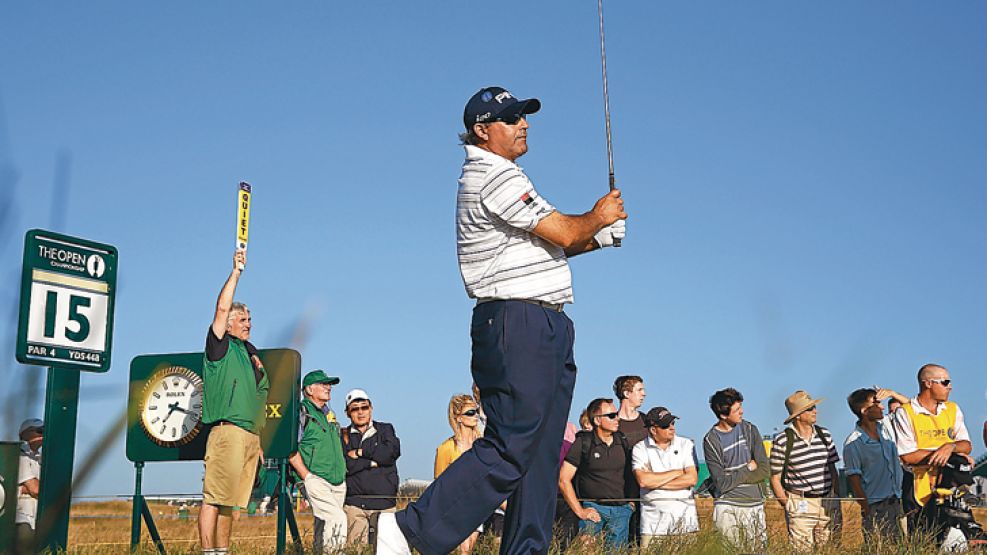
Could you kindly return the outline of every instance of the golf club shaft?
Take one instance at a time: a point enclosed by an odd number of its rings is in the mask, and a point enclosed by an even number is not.
[[[599,29],[600,35],[601,62],[602,70],[603,91],[605,115],[605,120],[609,174],[609,190],[615,190],[615,178],[612,145],[611,123],[609,107],[609,101],[607,71],[603,9],[602,0],[598,0]],[[618,239],[614,239],[614,247],[620,247],[621,241]]]

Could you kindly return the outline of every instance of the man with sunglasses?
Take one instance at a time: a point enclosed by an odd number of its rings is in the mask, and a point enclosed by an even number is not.
[[[788,397],[784,403],[790,416],[785,420],[786,428],[773,439],[770,456],[771,470],[770,482],[777,501],[784,509],[790,538],[796,551],[803,552],[812,550],[828,543],[835,526],[839,524],[838,474],[836,468],[839,457],[830,432],[817,424],[817,406],[823,399],[813,399],[806,391],[798,390]]]
[[[542,197],[515,161],[528,151],[529,116],[541,108],[539,99],[520,100],[502,87],[486,87],[472,95],[463,112],[465,131],[460,136],[466,152],[457,195],[457,255],[467,295],[477,302],[472,314],[472,376],[479,389],[487,421],[484,435],[406,509],[393,515],[381,514],[375,531],[377,552],[410,553],[409,544],[425,555],[449,553],[508,498],[501,553],[546,553],[550,546],[561,445],[575,381],[576,367],[573,356],[574,327],[562,308],[574,300],[568,258],[607,246],[624,237],[626,216],[618,189],[600,198],[589,211],[579,215],[563,215]]]
[[[936,523],[923,521],[921,515],[931,513],[919,510],[933,498],[932,484],[953,453],[963,454],[972,463],[970,456],[972,445],[962,412],[956,403],[949,401],[952,384],[948,370],[939,364],[926,364],[920,368],[917,376],[919,391],[917,396],[896,410],[894,422],[897,447],[901,462],[907,466],[914,476],[914,491],[903,499],[904,508],[909,517],[909,532],[922,528],[928,530]]]
[[[612,547],[624,546],[628,541],[630,516],[635,508],[629,500],[638,498],[637,484],[631,472],[631,455],[629,442],[619,430],[619,413],[611,399],[599,398],[592,400],[587,409],[593,430],[578,432],[575,439],[562,464],[558,479],[558,485],[567,504],[580,519],[579,528],[581,534],[592,536],[603,533],[607,544]]]
[[[369,395],[363,389],[355,389],[346,394],[345,409],[351,423],[342,430],[342,440],[346,458],[346,495],[344,507],[348,522],[347,544],[367,543],[370,519],[374,514],[383,511],[394,512],[399,481],[396,463],[401,454],[400,442],[391,424],[373,420],[373,407]]]
[[[693,440],[676,435],[675,422],[678,418],[665,407],[655,407],[644,416],[649,436],[635,445],[632,451],[632,469],[640,487],[641,505],[640,532],[642,549],[646,549],[656,537],[694,533],[699,531],[699,523],[692,489],[698,481]]]

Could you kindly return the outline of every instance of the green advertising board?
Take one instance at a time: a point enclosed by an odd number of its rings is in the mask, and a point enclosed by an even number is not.
[[[22,271],[19,321],[15,359],[24,364],[60,367],[66,369],[105,372],[109,369],[118,262],[118,252],[113,246],[42,230],[27,231]]]
[[[126,448],[127,459],[134,462],[187,461],[203,460],[209,429],[201,423],[203,385],[202,378],[203,352],[137,356],[131,361]],[[286,458],[296,450],[300,386],[301,357],[297,351],[289,349],[259,349],[258,354],[269,376],[270,388],[265,409],[266,423],[261,435],[261,447],[266,458]]]
[[[20,442],[0,442],[0,546],[12,546],[15,539],[15,519],[17,503]]]

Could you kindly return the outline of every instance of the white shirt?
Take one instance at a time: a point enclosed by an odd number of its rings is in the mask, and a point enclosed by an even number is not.
[[[461,274],[469,297],[481,299],[533,299],[557,304],[573,302],[571,275],[564,250],[532,233],[539,222],[556,209],[537,194],[533,185],[518,165],[502,157],[478,147],[468,145],[457,196],[457,251]]]
[[[640,526],[641,534],[655,536],[681,534],[695,532],[700,528],[691,486],[678,490],[650,489],[640,488],[642,501],[641,506]],[[694,445],[691,439],[675,436],[667,449],[660,449],[650,435],[643,440],[637,443],[632,450],[632,469],[652,472],[663,472],[694,467],[695,463],[693,456]]]
[[[667,449],[660,449],[650,435],[637,443],[632,450],[632,469],[653,472],[664,472],[694,467],[695,463],[693,456],[694,445],[691,439],[675,436]],[[693,497],[692,488],[686,488],[679,490],[651,489],[641,488],[642,501],[665,499],[684,499]]]
[[[899,455],[905,455],[918,450],[914,429],[911,420],[903,407],[899,407],[895,412],[894,422],[895,434],[895,439]],[[964,415],[957,404],[956,415],[952,436],[954,441],[970,441],[970,437],[964,422]],[[945,409],[945,403],[939,402],[934,413],[930,412],[923,407],[915,396],[910,402],[912,409],[918,414],[929,414],[935,416]]]
[[[37,499],[25,493],[21,493],[19,486],[32,479],[40,479],[40,452],[33,452],[25,441],[21,446],[21,452],[19,458],[18,483],[18,493],[15,524],[27,523],[34,529],[38,502]]]

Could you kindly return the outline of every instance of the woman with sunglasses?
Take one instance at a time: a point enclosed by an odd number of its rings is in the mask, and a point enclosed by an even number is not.
[[[479,426],[479,407],[472,396],[458,393],[451,398],[448,407],[448,421],[453,432],[452,436],[439,445],[436,452],[434,471],[434,477],[437,478],[461,455],[472,447],[475,440],[482,436]],[[460,553],[466,554],[471,552],[479,534],[482,530],[482,526],[467,537],[459,547]]]

